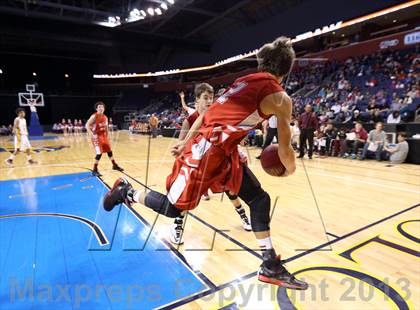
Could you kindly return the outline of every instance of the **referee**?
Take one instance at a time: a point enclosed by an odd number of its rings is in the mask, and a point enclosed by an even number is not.
[[[275,115],[272,115],[268,120],[268,125],[266,138],[263,146],[263,150],[271,144],[274,138],[275,136],[278,144],[278,138],[277,123],[277,119]],[[256,159],[260,159],[261,155],[260,155],[256,157]]]
[[[309,145],[308,148],[308,158],[312,160],[314,131],[316,130],[318,125],[318,121],[316,115],[312,111],[312,106],[308,104],[305,107],[305,112],[300,115],[299,119],[300,139],[299,150],[299,154],[298,158],[303,158],[304,154],[304,150],[306,145],[307,140]]]

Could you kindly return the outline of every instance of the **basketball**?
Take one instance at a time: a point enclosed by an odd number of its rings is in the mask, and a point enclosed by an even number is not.
[[[272,176],[282,176],[285,172],[286,170],[284,166],[280,160],[278,153],[278,145],[269,145],[262,153],[260,159],[262,167],[266,173]]]

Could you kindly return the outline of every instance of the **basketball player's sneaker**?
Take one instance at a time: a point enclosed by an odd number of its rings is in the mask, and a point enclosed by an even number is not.
[[[183,236],[183,231],[184,233],[183,227],[183,223],[182,219],[176,219],[171,229],[171,235],[170,240],[173,244],[180,245],[184,243]]]
[[[209,201],[210,199],[208,192],[206,192],[206,193],[202,195],[201,199],[205,201]]]
[[[9,158],[5,160],[5,162],[8,166],[12,166],[13,164],[13,160]]]
[[[240,207],[235,207],[236,212],[237,212],[241,219],[241,220],[244,230],[249,231],[253,230],[252,229],[251,225],[244,209],[241,205]]]
[[[37,164],[38,164],[38,162],[32,159],[29,159],[28,162],[28,164],[32,165]]]
[[[305,290],[308,288],[308,284],[305,282],[297,279],[291,274],[287,270],[283,265],[280,259],[280,256],[276,256],[274,249],[264,251],[263,256],[263,261],[258,272],[258,280],[264,282],[284,287],[291,289],[301,290]]]
[[[132,190],[132,185],[124,178],[118,178],[115,182],[112,188],[105,196],[103,202],[103,206],[106,211],[111,211],[115,206],[120,204],[122,203],[126,203],[127,205],[131,205],[133,201],[132,199],[128,197],[128,193]]]
[[[240,216],[244,230],[247,231],[252,231],[252,228],[248,218],[245,214]]]
[[[112,169],[115,170],[119,171],[123,171],[125,170],[116,164],[112,166]]]
[[[103,176],[102,175],[98,170],[92,170],[92,176],[99,177]]]

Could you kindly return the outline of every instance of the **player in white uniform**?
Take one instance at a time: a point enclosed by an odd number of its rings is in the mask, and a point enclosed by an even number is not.
[[[25,152],[27,156],[27,160],[29,164],[36,164],[37,162],[32,159],[31,154],[31,146],[28,137],[28,133],[26,121],[25,116],[25,110],[22,108],[18,108],[16,111],[17,116],[14,121],[13,129],[14,139],[14,152],[10,156],[5,162],[9,165],[13,165],[13,160],[19,151]]]
[[[187,105],[185,101],[185,95],[183,91],[182,90],[179,94],[181,102],[182,108],[187,112],[188,116],[193,114],[196,110],[197,103],[195,103],[195,108],[192,108]]]

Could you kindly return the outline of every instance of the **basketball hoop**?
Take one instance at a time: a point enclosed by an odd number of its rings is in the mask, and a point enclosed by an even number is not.
[[[30,111],[33,112],[37,112],[36,107],[37,103],[37,99],[27,99],[27,105],[30,107]]]
[[[26,87],[27,92],[22,92],[18,93],[19,105],[22,106],[28,106],[32,109],[38,106],[43,107],[44,105],[44,98],[42,93],[39,93],[35,92],[35,85],[29,84],[27,84]]]

